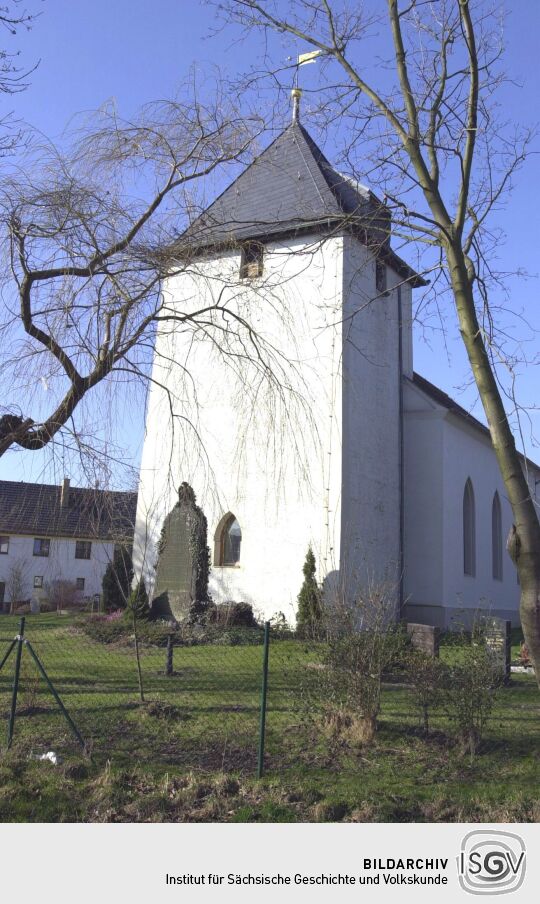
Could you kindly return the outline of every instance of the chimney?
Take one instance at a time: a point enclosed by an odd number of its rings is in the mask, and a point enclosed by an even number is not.
[[[70,479],[65,477],[63,480],[60,490],[60,504],[62,509],[67,508],[69,503],[69,499]]]

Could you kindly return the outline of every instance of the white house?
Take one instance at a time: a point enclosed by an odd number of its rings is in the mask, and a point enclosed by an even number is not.
[[[157,536],[182,480],[190,483],[208,520],[212,553],[211,592],[215,601],[244,600],[269,617],[278,610],[293,618],[308,545],[316,555],[319,579],[326,589],[349,597],[368,582],[392,587],[398,608],[411,620],[446,626],[462,612],[482,607],[517,621],[519,589],[514,568],[503,547],[512,517],[486,427],[412,369],[412,291],[424,282],[390,247],[390,213],[371,191],[334,170],[297,118],[239,177],[186,232],[172,252],[181,264],[165,283],[166,306],[176,317],[205,308],[204,326],[193,328],[165,320],[157,336],[140,477],[134,557],[139,571],[149,570],[155,561]],[[539,469],[524,459],[533,492]],[[247,321],[258,338],[243,329]]]
[[[73,583],[81,598],[90,597],[101,593],[104,572],[113,555],[115,544],[132,542],[137,495],[130,493],[71,487],[68,478],[59,486],[7,481],[0,481],[0,611],[9,609],[11,603],[46,597],[56,581]]]

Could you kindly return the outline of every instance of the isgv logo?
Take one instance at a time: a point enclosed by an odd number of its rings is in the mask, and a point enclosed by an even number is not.
[[[521,886],[524,880],[526,867],[526,851],[524,841],[517,834],[492,830],[479,830],[468,833],[463,839],[457,865],[460,885],[466,892],[479,895],[486,894],[495,895],[513,892]]]

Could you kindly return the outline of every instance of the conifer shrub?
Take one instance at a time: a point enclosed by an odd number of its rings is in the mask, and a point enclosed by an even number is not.
[[[102,580],[103,604],[105,611],[112,611],[126,608],[130,598],[132,581],[134,576],[131,550],[123,546],[116,546],[113,555],[107,566]]]
[[[148,594],[146,588],[144,577],[142,577],[130,594],[128,608],[137,620],[148,620],[150,613],[150,608]]]
[[[311,545],[308,549],[303,567],[304,580],[298,598],[297,621],[297,632],[301,637],[315,638],[319,636],[322,628],[323,609],[322,607],[321,592],[316,579],[316,560]]]

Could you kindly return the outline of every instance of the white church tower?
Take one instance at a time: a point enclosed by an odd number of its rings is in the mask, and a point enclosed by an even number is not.
[[[397,609],[402,591],[403,555],[403,379],[412,375],[411,290],[424,282],[390,247],[390,212],[368,189],[335,171],[295,116],[292,123],[197,220],[177,243],[178,273],[173,270],[164,287],[166,308],[157,338],[141,468],[135,549],[136,568],[148,571],[156,561],[156,544],[163,518],[176,502],[178,487],[184,480],[191,484],[208,521],[211,556],[211,592],[215,602],[244,601],[268,617],[280,611],[293,621],[307,547],[315,552],[319,579],[335,592],[352,593],[359,584],[384,582],[394,591]]]

